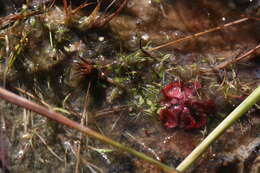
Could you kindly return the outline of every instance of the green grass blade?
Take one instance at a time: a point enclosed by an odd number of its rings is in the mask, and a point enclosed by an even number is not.
[[[125,146],[120,143],[113,140],[89,128],[69,119],[61,114],[48,109],[44,107],[26,99],[13,93],[8,91],[5,89],[0,87],[0,98],[1,98],[10,102],[17,105],[35,112],[40,114],[41,115],[58,122],[69,127],[77,130],[85,134],[115,147],[133,155],[157,166],[163,170],[168,173],[178,173],[175,169],[164,164],[159,161],[152,158],[146,155],[131,148]]]
[[[260,86],[258,86],[242,103],[225,118],[209,135],[202,141],[200,145],[195,148],[184,160],[176,169],[180,172],[184,172],[201,156],[207,149],[220,135],[224,133],[226,129],[227,129],[232,125],[244,114],[256,103],[260,100]]]

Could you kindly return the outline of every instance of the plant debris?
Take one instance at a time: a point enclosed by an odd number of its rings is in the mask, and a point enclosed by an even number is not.
[[[226,116],[247,96],[260,84],[259,39],[259,15],[254,11],[259,7],[258,0],[245,4],[237,0],[223,1],[201,0],[197,1],[179,0],[174,1],[164,0],[110,0],[106,1],[88,0],[0,0],[0,80],[1,86],[46,107],[52,112],[59,112],[68,118],[83,125],[128,147],[153,156],[167,165],[176,167],[217,125]],[[157,167],[135,157],[127,157],[119,150],[113,150],[103,142],[84,136],[79,132],[49,120],[23,108],[15,106],[0,98],[0,121],[3,117],[6,128],[0,132],[0,173],[8,169],[12,172],[81,172],[138,172],[142,173],[161,172]],[[217,141],[209,152],[194,165],[190,172],[240,172],[233,165],[250,165],[245,162],[234,162],[238,160],[244,161],[237,152],[231,155],[231,162],[225,161],[233,150],[225,149],[223,145],[238,148],[248,145],[244,142],[258,138],[259,130],[259,103],[235,125],[236,129],[221,140]],[[252,164],[243,172],[257,172],[258,160],[247,157]],[[133,135],[133,139],[128,139],[127,134]],[[175,43],[166,47],[162,46],[169,43]],[[249,150],[240,150],[250,154]],[[246,12],[253,7],[250,13]],[[160,91],[162,97],[158,97]]]
[[[183,128],[187,130],[200,128],[206,125],[207,119],[207,114],[214,110],[214,102],[211,100],[200,100],[196,95],[197,90],[201,88],[201,83],[196,82],[189,84],[185,84],[181,82],[172,82],[164,87],[162,91],[164,98],[162,104],[166,107],[160,111],[160,118],[166,128],[174,128],[178,127]]]

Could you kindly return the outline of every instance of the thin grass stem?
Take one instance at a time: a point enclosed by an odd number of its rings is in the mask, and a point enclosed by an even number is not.
[[[48,118],[58,122],[69,127],[77,130],[87,135],[104,142],[133,155],[148,162],[157,166],[163,170],[168,173],[178,173],[175,169],[164,164],[146,155],[131,148],[129,148],[107,137],[100,134],[89,128],[69,119],[61,114],[58,113],[50,110],[44,107],[26,99],[11,92],[6,90],[6,89],[0,87],[0,98],[1,98],[10,102],[17,105],[30,110]]]
[[[252,18],[245,17],[245,18],[240,19],[223,25],[208,29],[208,30],[201,32],[190,35],[187,36],[173,41],[171,41],[167,43],[160,45],[159,46],[148,49],[148,51],[153,51],[170,46],[172,46],[178,43],[189,40],[193,38],[196,38],[209,33],[221,30],[224,28],[237,24],[247,21]]]
[[[202,141],[200,145],[195,148],[184,160],[185,161],[181,162],[177,169],[180,172],[184,172],[201,156],[213,142],[231,126],[244,114],[255,104],[260,100],[260,86],[258,86],[242,103],[225,118],[209,135]]]

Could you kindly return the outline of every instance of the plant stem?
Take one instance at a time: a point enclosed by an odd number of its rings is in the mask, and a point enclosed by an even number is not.
[[[209,135],[202,141],[200,145],[195,148],[184,160],[176,169],[180,172],[184,172],[199,158],[212,143],[232,125],[234,124],[236,120],[237,120],[251,108],[256,102],[260,100],[260,86],[258,86],[242,103],[225,118]]]
[[[228,23],[225,24],[221,26],[219,26],[212,28],[208,29],[208,30],[197,33],[190,35],[187,36],[173,41],[171,41],[167,43],[160,45],[159,46],[148,49],[148,51],[153,51],[166,47],[176,45],[178,43],[185,41],[202,36],[203,35],[213,32],[221,30],[225,28],[236,24],[240,24],[241,23],[249,20],[250,19],[254,19],[252,18],[244,17],[246,18],[242,18],[238,20]],[[255,20],[257,20],[256,18]]]
[[[69,119],[61,114],[52,111],[42,106],[35,103],[4,89],[0,87],[0,96],[1,98],[10,102],[17,105],[30,110],[44,116],[48,118],[56,121],[71,128],[75,129],[87,135],[104,142],[122,150],[142,159],[157,166],[163,170],[168,173],[178,173],[175,169],[168,166],[146,155],[131,148],[129,148],[109,138],[98,133],[93,130],[78,123]]]

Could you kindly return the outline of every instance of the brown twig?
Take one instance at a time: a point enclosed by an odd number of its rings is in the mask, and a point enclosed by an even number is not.
[[[13,14],[3,17],[0,18],[0,30],[4,29],[10,25],[8,24],[10,24],[18,20],[24,19],[32,16],[38,15],[44,13],[41,11],[28,11],[30,12],[23,13]]]
[[[150,157],[131,148],[129,148],[111,139],[96,132],[89,128],[69,119],[61,114],[51,111],[46,108],[28,100],[9,91],[3,88],[0,88],[0,98],[1,98],[10,102],[17,105],[30,110],[48,118],[58,122],[69,127],[79,131],[87,135],[104,142],[124,151],[130,153],[135,156],[147,161],[148,162],[152,164],[156,165],[163,170],[168,173],[177,173],[178,171]]]
[[[121,12],[128,2],[130,0],[124,0],[123,2],[115,12],[107,16],[104,16],[99,19],[93,23],[92,27],[97,28],[101,27],[108,23],[110,21]]]
[[[151,59],[155,59],[155,60],[160,62],[159,58],[158,58],[153,55],[152,54],[152,53],[144,49],[144,47],[142,45],[142,38],[140,38],[139,44],[139,48],[143,54],[147,56],[153,58]]]
[[[217,71],[225,68],[229,65],[233,63],[236,63],[247,58],[248,59],[252,58],[254,56],[250,57],[247,57],[253,54],[259,49],[260,49],[260,45],[259,43],[256,47],[251,49],[245,53],[238,57],[234,59],[234,58],[227,60],[221,63],[210,69],[201,70],[200,72],[204,73],[207,72],[217,72]]]
[[[218,26],[207,30],[202,32],[197,33],[190,35],[187,36],[170,42],[163,44],[159,46],[148,49],[148,51],[154,51],[165,47],[172,46],[178,43],[189,40],[193,38],[196,38],[209,33],[224,29],[224,28],[237,24],[248,21],[248,20],[252,18],[246,17],[223,25],[222,26]]]

